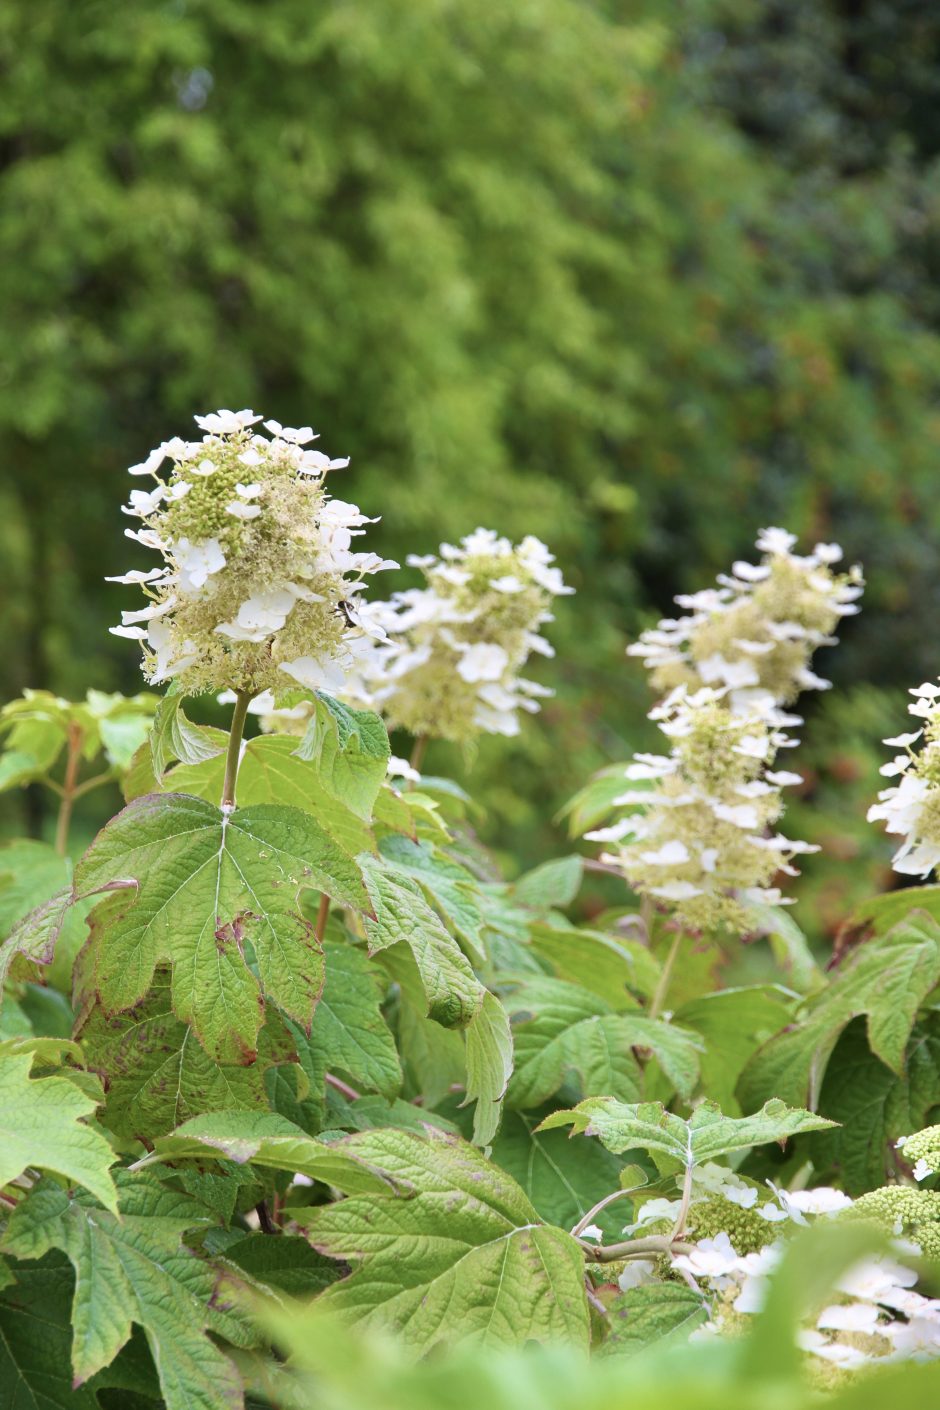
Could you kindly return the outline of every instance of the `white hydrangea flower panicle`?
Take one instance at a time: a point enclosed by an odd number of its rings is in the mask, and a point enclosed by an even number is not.
[[[175,438],[158,447],[130,473],[153,480],[152,490],[133,489],[123,512],[142,521],[142,529],[126,531],[129,537],[162,554],[163,566],[146,573],[135,571],[108,580],[141,586],[149,602],[142,610],[124,612],[115,633],[141,641],[144,675],[155,684],[176,678],[185,694],[231,689],[265,697],[261,714],[276,719],[275,696],[296,688],[339,690],[354,667],[361,640],[383,633],[361,598],[367,576],[398,565],[353,546],[370,521],[356,505],[328,496],[325,473],[348,465],[309,446],[316,437],[310,427],[290,428],[268,420],[261,431],[254,411],[222,411],[194,418],[204,435],[194,442]]]
[[[459,546],[443,543],[437,555],[409,556],[408,565],[422,569],[427,586],[400,591],[389,602],[375,604],[376,617],[386,635],[364,648],[344,696],[350,703],[379,710],[392,728],[403,728],[417,737],[443,738],[466,744],[483,732],[517,735],[521,714],[538,712],[540,698],[552,692],[520,675],[531,654],[553,655],[552,648],[539,629],[552,619],[549,608],[553,597],[571,592],[544,543],[529,536],[518,545],[482,527],[463,539]]]
[[[921,722],[920,727],[885,740],[886,744],[899,752],[879,770],[884,777],[897,780],[879,793],[877,802],[868,811],[868,821],[883,821],[888,833],[904,838],[891,862],[895,871],[925,878],[940,864],[940,685],[928,682],[910,690],[914,698],[908,707],[909,713]]]
[[[857,566],[844,574],[832,571],[843,555],[838,545],[819,544],[805,557],[793,552],[796,537],[778,528],[761,531],[756,544],[763,556],[759,565],[736,561],[730,575],[720,575],[717,587],[676,598],[677,605],[686,610],[681,617],[665,619],[628,648],[628,654],[641,658],[650,671],[652,687],[660,694],[684,683],[691,691],[702,685],[729,689],[734,708],[748,709],[756,695],[780,704],[790,704],[802,691],[828,688],[829,683],[810,670],[811,657],[818,646],[834,644],[833,631],[842,617],[857,613],[864,582]]]
[[[624,772],[628,783],[654,784],[652,788],[628,788],[614,803],[633,809],[611,827],[587,833],[588,839],[620,844],[602,860],[617,866],[635,892],[669,904],[685,926],[697,930],[748,926],[747,905],[754,902],[786,903],[774,880],[779,873],[795,876],[794,857],[816,848],[780,835],[774,828],[783,810],[782,788],[800,776],[771,768],[778,751],[795,743],[783,730],[788,717],[762,703],[746,712],[732,706],[727,691],[704,687],[692,693],[680,684],[651,713],[671,746],[666,754],[638,754]]]

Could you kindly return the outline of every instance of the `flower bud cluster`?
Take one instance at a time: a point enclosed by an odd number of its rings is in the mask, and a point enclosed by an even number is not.
[[[904,1158],[912,1164],[914,1179],[921,1181],[940,1172],[940,1125],[932,1125],[897,1141],[897,1148],[904,1151]],[[940,1207],[940,1193],[936,1199]],[[938,1218],[940,1218],[940,1208],[938,1208]]]
[[[254,693],[291,687],[339,689],[374,625],[368,606],[360,602],[364,576],[396,565],[368,552],[353,552],[352,541],[369,521],[355,505],[330,497],[325,490],[325,472],[347,465],[309,446],[316,438],[310,427],[292,428],[265,421],[269,437],[254,428],[261,418],[250,411],[222,411],[195,419],[204,434],[199,441],[171,440],[159,446],[130,473],[153,481],[151,488],[133,490],[124,512],[142,521],[142,528],[126,530],[128,536],[162,555],[163,565],[148,572],[134,571],[109,580],[141,586],[149,601],[142,610],[124,612],[115,633],[141,641],[144,673],[153,684],[176,678],[185,694],[228,688]]]
[[[549,609],[553,597],[570,592],[544,543],[527,536],[518,546],[482,527],[463,539],[459,546],[442,544],[439,555],[409,557],[408,564],[423,570],[427,586],[398,592],[389,602],[374,604],[374,618],[387,633],[361,661],[359,674],[348,685],[345,696],[353,705],[377,709],[392,728],[403,728],[412,734],[467,743],[482,731],[514,736],[519,731],[519,712],[538,712],[540,698],[552,692],[519,674],[532,653],[553,656],[553,650],[538,629],[552,619]]]
[[[618,850],[602,859],[617,866],[635,892],[671,903],[684,924],[694,929],[748,925],[747,903],[783,904],[784,898],[772,881],[779,871],[794,876],[793,857],[816,849],[809,844],[787,839],[774,829],[783,810],[782,787],[802,781],[799,775],[770,767],[778,751],[795,743],[782,729],[794,718],[766,708],[736,711],[725,692],[705,687],[691,693],[681,684],[650,714],[672,745],[669,754],[637,754],[624,775],[635,786],[617,798],[614,805],[631,809],[612,826],[586,834],[590,840],[620,843]]]
[[[902,751],[880,769],[882,776],[898,778],[899,782],[880,792],[876,803],[868,811],[868,821],[883,821],[889,834],[904,836],[904,840],[893,857],[892,865],[897,872],[925,877],[940,863],[940,685],[927,682],[913,689],[914,700],[908,707],[909,713],[923,722],[920,728],[885,740],[886,744]],[[913,747],[919,740],[923,740],[923,747],[916,753]]]
[[[811,656],[818,646],[834,644],[833,630],[841,617],[857,613],[863,582],[858,567],[840,575],[832,571],[843,555],[837,544],[817,544],[811,555],[799,556],[792,552],[795,536],[774,527],[760,532],[756,545],[763,555],[760,563],[735,562],[731,575],[720,575],[717,587],[676,598],[677,605],[688,610],[679,618],[662,620],[656,628],[645,631],[627,652],[642,659],[651,673],[651,685],[661,695],[681,684],[693,690],[702,685],[729,688],[732,701],[746,708],[756,692],[772,703],[789,704],[804,690],[828,688],[829,683],[810,670]]]

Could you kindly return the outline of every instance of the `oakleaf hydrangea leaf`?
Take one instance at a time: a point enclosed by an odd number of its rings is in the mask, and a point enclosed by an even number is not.
[[[116,1210],[116,1192],[109,1170],[116,1157],[107,1140],[83,1120],[94,1114],[97,1102],[66,1077],[57,1075],[35,1078],[30,1076],[34,1053],[0,1054],[0,1188],[31,1167],[54,1172],[89,1189],[109,1210]]]
[[[569,1234],[543,1223],[517,1183],[461,1139],[430,1129],[425,1137],[392,1129],[357,1133],[338,1143],[337,1149],[384,1172],[389,1179],[411,1188],[410,1198],[353,1194],[338,1203],[297,1212],[317,1250],[354,1265],[354,1272],[322,1293],[321,1305],[364,1329],[395,1330],[414,1354],[422,1355],[436,1345],[465,1339],[486,1346],[565,1341],[587,1346],[589,1330],[582,1252]]]
[[[73,1265],[76,1281],[73,1309],[72,1367],[78,1386],[111,1362],[130,1337],[133,1322],[143,1327],[156,1365],[167,1410],[235,1410],[242,1405],[241,1381],[233,1365],[206,1334],[207,1326],[224,1332],[233,1341],[246,1340],[237,1319],[211,1307],[220,1274],[179,1243],[183,1232],[212,1220],[193,1199],[163,1187],[152,1175],[119,1172],[120,1218],[83,1195],[74,1196],[50,1182],[40,1182],[12,1213],[2,1247],[16,1257],[36,1260],[53,1248],[62,1249]]]
[[[361,818],[368,821],[378,792],[384,782],[390,750],[386,728],[379,716],[371,712],[355,710],[322,692],[317,692],[315,713],[296,752],[301,759],[313,761],[317,766],[322,785],[330,793],[341,800]]]
[[[519,1183],[542,1219],[564,1228],[571,1228],[606,1195],[617,1189],[623,1162],[598,1142],[573,1142],[563,1130],[537,1130],[544,1109],[538,1113],[506,1111],[489,1157]],[[598,1224],[612,1243],[619,1238],[625,1222],[625,1204],[619,1202],[598,1214],[592,1222]]]
[[[87,1063],[107,1079],[107,1097],[102,1119],[117,1136],[151,1140],[192,1117],[207,1112],[234,1109],[268,1109],[264,1077],[267,1067],[296,1059],[294,1040],[279,1016],[271,1010],[258,1038],[258,1060],[250,1066],[217,1063],[195,1038],[189,1026],[181,1021],[173,1010],[169,973],[160,969],[148,994],[130,1009],[110,1016],[96,1003],[82,1017],[79,1030]]]
[[[298,892],[305,887],[316,887],[351,908],[367,906],[358,868],[306,812],[264,804],[227,813],[207,801],[183,795],[148,795],[131,803],[104,828],[76,867],[76,894],[128,889],[126,904],[110,906],[95,941],[95,985],[106,1012],[129,1009],[145,995],[160,962],[173,965],[172,1000],[176,1012],[218,1062],[249,1064],[257,1055],[257,1037],[267,999],[308,1027],[325,978],[322,953],[309,924],[298,911]],[[248,963],[248,945],[257,965],[257,980]]]
[[[172,686],[157,707],[150,739],[152,765],[156,780],[160,780],[168,767],[176,759],[185,764],[196,764],[224,753],[224,747],[214,733],[192,724],[183,711],[184,695]]]
[[[503,1099],[513,1068],[513,1044],[509,1018],[502,1004],[496,996],[487,991],[483,997],[483,1003],[466,1029],[467,1096],[464,1104],[475,1101],[473,1140],[476,1145],[487,1146],[499,1127]]]
[[[321,1061],[323,1067],[346,1074],[354,1083],[391,1098],[401,1091],[402,1073],[395,1042],[379,1008],[380,996],[375,971],[364,952],[349,945],[328,942],[324,947],[326,962],[326,982],[306,1045],[308,1053]]]
[[[465,1026],[482,1005],[484,991],[462,951],[425,900],[417,883],[381,860],[365,856],[358,858],[372,904],[373,915],[366,918],[367,941],[372,954],[402,942],[411,950],[422,981],[430,1017],[446,1027]]]
[[[866,1014],[869,1045],[877,1057],[896,1073],[903,1073],[905,1049],[919,1006],[940,978],[940,925],[926,913],[915,911],[887,932],[862,943],[833,976],[826,988],[808,1002],[803,1019],[768,1041],[745,1068],[738,1091],[744,1106],[753,1106],[771,1093],[786,1101],[816,1106],[825,1069],[840,1034],[853,1018]]]
[[[693,1329],[708,1320],[708,1306],[702,1295],[679,1283],[653,1283],[632,1288],[613,1300],[608,1309],[610,1328],[608,1337],[603,1346],[603,1354],[632,1355],[659,1342],[684,1340]]]
[[[608,1149],[618,1154],[628,1150],[643,1149],[667,1159],[656,1162],[666,1169],[685,1168],[754,1146],[782,1141],[799,1133],[826,1129],[834,1123],[807,1111],[790,1109],[780,1100],[770,1100],[760,1112],[741,1118],[726,1117],[715,1103],[706,1101],[697,1106],[688,1121],[668,1111],[658,1102],[625,1104],[607,1096],[587,1100],[571,1110],[555,1112],[543,1121],[540,1131],[570,1125],[575,1131],[598,1137]]]

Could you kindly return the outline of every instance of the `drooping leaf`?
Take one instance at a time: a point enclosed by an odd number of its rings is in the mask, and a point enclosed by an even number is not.
[[[254,1060],[265,998],[304,1025],[310,1024],[324,978],[322,953],[309,924],[298,911],[299,890],[314,886],[352,908],[367,905],[357,866],[307,814],[296,809],[262,805],[226,813],[206,801],[183,795],[149,795],[130,804],[102,831],[76,867],[76,894],[118,889],[120,905],[109,902],[94,913],[100,922],[94,945],[95,983],[104,1010],[112,1013],[133,1007],[145,995],[158,963],[173,965],[172,998],[175,1011],[218,1062],[249,1063]],[[250,944],[258,970],[257,980],[246,960],[246,944]]]
[[[74,1268],[76,1283],[72,1311],[73,1332],[71,1358],[75,1380],[80,1386],[112,1361],[130,1337],[133,1322],[142,1327],[149,1343],[168,1410],[234,1410],[242,1404],[241,1381],[232,1363],[206,1335],[207,1328],[222,1330],[235,1342],[244,1339],[236,1319],[212,1307],[219,1274],[180,1244],[184,1231],[212,1222],[206,1212],[188,1196],[172,1192],[148,1174],[118,1173],[120,1218],[84,1195],[73,1195],[48,1181],[35,1186],[11,1215],[2,1246],[17,1258],[39,1259],[52,1248],[63,1250]]]
[[[656,1162],[666,1172],[696,1165],[739,1150],[784,1140],[802,1132],[824,1130],[834,1123],[807,1111],[790,1109],[781,1100],[769,1100],[761,1111],[739,1119],[725,1116],[714,1102],[705,1101],[696,1107],[688,1121],[666,1110],[661,1103],[625,1104],[610,1098],[595,1098],[581,1103],[572,1110],[554,1112],[541,1123],[540,1131],[571,1125],[574,1131],[598,1137],[607,1148],[617,1154],[638,1148],[665,1158]]]
[[[557,977],[578,984],[598,995],[615,1011],[638,1007],[632,991],[644,997],[652,996],[659,978],[660,968],[648,949],[638,942],[592,930],[557,927],[539,923],[531,928],[531,948],[549,964]]]
[[[102,1410],[95,1389],[84,1385],[73,1386],[71,1363],[72,1328],[70,1319],[75,1279],[70,1265],[63,1255],[51,1252],[41,1260],[16,1264],[16,1282],[0,1293],[0,1407],[4,1410],[80,1410]]]
[[[79,1030],[88,1064],[102,1073],[107,1082],[107,1095],[103,1118],[110,1130],[120,1137],[152,1140],[200,1113],[227,1110],[267,1109],[264,1073],[273,1064],[290,1062],[296,1056],[294,1043],[279,1017],[271,1012],[259,1033],[257,1061],[250,1066],[217,1063],[198,1042],[189,1026],[178,1018],[172,1007],[169,973],[159,969],[146,996],[129,1010],[108,1016],[97,1002],[83,1016]]]
[[[599,1201],[618,1187],[622,1162],[598,1142],[574,1142],[561,1130],[538,1131],[538,1124],[544,1112],[521,1112],[507,1111],[491,1149],[491,1159],[517,1181],[543,1220],[569,1230]],[[628,1200],[614,1204],[600,1213],[594,1221],[613,1242],[620,1235],[630,1206]]]
[[[366,917],[366,932],[371,955],[400,943],[410,948],[422,980],[429,1016],[448,1028],[468,1024],[482,1004],[484,990],[456,942],[425,900],[417,883],[378,859],[362,856],[359,860],[374,914]]]
[[[898,1178],[896,1140],[924,1127],[940,1103],[940,1026],[935,1015],[913,1029],[906,1053],[903,1076],[899,1076],[870,1052],[862,1020],[853,1020],[839,1038],[829,1062],[820,1095],[820,1112],[840,1125],[810,1137],[806,1147],[818,1171],[833,1170],[847,1193],[855,1197]]]
[[[482,935],[483,919],[479,901],[479,887],[471,873],[428,842],[414,841],[408,837],[394,834],[383,838],[381,845],[382,855],[405,875],[416,881],[431,904],[435,906],[458,936],[464,940],[475,957],[482,962],[486,956]]]
[[[789,1102],[816,1105],[826,1066],[839,1035],[853,1018],[866,1014],[869,1044],[873,1052],[893,1071],[902,1073],[906,1044],[919,1006],[940,978],[940,925],[924,912],[916,912],[887,932],[862,944],[833,976],[828,986],[810,1000],[798,1022],[763,1045],[745,1069],[737,1092],[745,1108],[753,1107],[771,1093]]]
[[[708,1305],[703,1296],[690,1288],[676,1283],[655,1283],[633,1288],[615,1298],[608,1308],[609,1328],[608,1336],[601,1349],[604,1355],[633,1355],[658,1343],[684,1340],[697,1327],[708,1319]]]
[[[310,1055],[311,1065],[307,1072],[313,1082],[316,1071],[321,1074],[327,1069],[344,1074],[354,1083],[392,1099],[401,1091],[402,1072],[393,1037],[380,1011],[380,997],[375,970],[363,952],[350,945],[327,942],[324,948],[326,961],[326,983],[315,1014],[309,1039],[305,1042],[301,1033],[297,1035],[299,1051]]]
[[[29,1076],[35,1056],[34,1052],[0,1054],[0,1188],[31,1167],[52,1171],[87,1188],[110,1210],[116,1209],[116,1192],[109,1169],[117,1157],[104,1137],[84,1123],[95,1111],[97,1102],[66,1077],[55,1074],[36,1078]]]
[[[229,1160],[240,1166],[250,1162],[255,1166],[298,1173],[336,1185],[343,1181],[341,1188],[380,1192],[389,1183],[383,1174],[340,1147],[339,1143],[327,1144],[309,1136],[291,1122],[272,1113],[226,1112],[194,1118],[170,1133],[155,1140],[153,1153],[139,1161],[136,1169],[159,1161],[200,1160]]]
[[[411,1190],[411,1197],[353,1195],[337,1203],[297,1212],[317,1250],[355,1265],[354,1272],[322,1294],[322,1305],[363,1328],[395,1330],[414,1354],[424,1354],[437,1344],[467,1339],[484,1346],[565,1340],[587,1345],[588,1331],[583,1254],[569,1234],[541,1223],[533,1206],[513,1180],[460,1139],[430,1130],[424,1138],[403,1131],[358,1132],[338,1144],[354,1160],[368,1163]]]
[[[300,758],[315,763],[323,786],[331,795],[341,800],[358,816],[367,822],[371,817],[373,804],[385,777],[390,750],[385,727],[379,716],[367,711],[359,711],[345,705],[322,692],[316,694],[316,708],[305,735],[296,751]]]
[[[699,1033],[705,1042],[700,1055],[702,1088],[729,1115],[741,1115],[735,1091],[742,1070],[757,1048],[789,1022],[796,999],[778,987],[756,986],[716,991],[684,1004],[674,1015],[676,1022]]]
[[[150,740],[152,765],[155,779],[159,782],[171,763],[176,759],[189,766],[224,754],[224,747],[217,732],[204,729],[191,723],[183,711],[184,696],[171,688],[157,706]]]
[[[405,1094],[410,1097],[419,1097],[428,1108],[435,1108],[453,1088],[464,1087],[466,1083],[466,1059],[465,1044],[460,1032],[445,1028],[425,1015],[424,993],[411,955],[398,956],[393,949],[382,954],[383,962],[392,973],[407,980],[409,968],[421,991],[417,996],[403,989],[397,1008],[397,1027],[398,1043],[405,1075]]]
[[[664,1022],[630,1012],[617,1014],[598,996],[577,985],[547,978],[527,979],[509,989],[504,1000],[513,1026],[516,1064],[507,1100],[517,1109],[541,1105],[568,1083],[583,1096],[609,1094],[624,1100],[637,1099],[642,1091],[642,1071],[633,1050],[637,1047],[652,1050],[678,1091],[690,1097],[698,1076],[698,1054],[702,1044],[697,1035]]]
[[[513,1042],[508,1014],[497,997],[486,990],[480,1008],[466,1028],[467,1103],[475,1101],[473,1132],[474,1144],[487,1146],[498,1129],[502,1112],[502,1104],[513,1069]]]

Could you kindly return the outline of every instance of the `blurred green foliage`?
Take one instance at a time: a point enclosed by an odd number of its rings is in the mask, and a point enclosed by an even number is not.
[[[12,0],[0,10],[0,290],[0,547],[5,567],[0,642],[0,696],[36,686],[80,698],[89,684],[136,691],[136,653],[106,632],[119,607],[102,574],[142,563],[143,553],[121,539],[125,467],[207,408],[251,405],[286,422],[314,421],[333,454],[352,454],[344,492],[382,519],[377,546],[402,558],[485,523],[515,536],[532,531],[549,541],[579,595],[559,608],[556,661],[541,670],[559,698],[517,743],[486,743],[475,780],[518,855],[545,854],[549,816],[594,768],[628,753],[647,700],[638,670],[623,663],[623,643],[678,590],[709,581],[768,521],[843,543],[870,578],[865,614],[824,668],[843,680],[907,684],[936,673],[938,502],[933,482],[938,449],[940,136],[936,102],[940,17],[923,4],[797,0],[520,0],[508,7],[457,0],[346,0],[340,5],[244,0]]]

